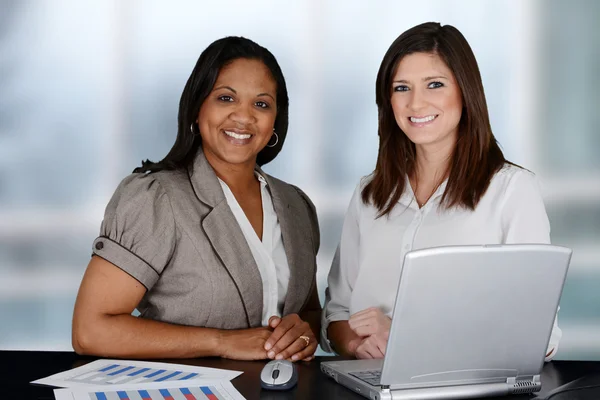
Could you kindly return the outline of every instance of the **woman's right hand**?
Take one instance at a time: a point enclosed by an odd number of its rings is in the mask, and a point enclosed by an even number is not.
[[[348,344],[348,349],[355,357],[360,359],[371,358],[382,358],[385,354],[391,326],[391,319],[387,316],[377,307],[372,307],[354,314],[350,318],[348,322],[349,327],[358,337],[352,340]]]
[[[273,331],[270,327],[260,327],[255,328],[236,330],[222,330],[219,342],[219,348],[220,356],[224,358],[236,360],[262,360],[268,358],[267,353],[264,347],[267,340],[271,335]]]
[[[389,339],[389,331],[386,332],[373,334],[363,339],[358,345],[355,350],[355,357],[358,359],[379,359],[384,358],[386,352],[388,339]]]
[[[376,334],[383,335],[390,332],[391,324],[391,319],[386,315],[377,307],[372,307],[356,313],[351,316],[348,322],[350,327],[358,336],[365,337]]]

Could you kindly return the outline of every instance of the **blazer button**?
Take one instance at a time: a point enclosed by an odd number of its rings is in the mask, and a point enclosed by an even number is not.
[[[104,246],[102,241],[100,241],[96,243],[95,248],[98,250],[102,250]]]

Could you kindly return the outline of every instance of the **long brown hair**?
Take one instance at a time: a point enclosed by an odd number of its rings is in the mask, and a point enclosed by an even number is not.
[[[462,94],[463,108],[458,130],[458,139],[450,161],[447,185],[440,203],[447,209],[457,206],[473,210],[487,189],[492,177],[507,162],[492,132],[480,72],[473,52],[465,38],[455,27],[432,22],[428,22],[414,27],[401,34],[392,44],[383,58],[376,80],[376,103],[378,107],[378,116],[379,152],[375,170],[369,182],[362,191],[362,199],[365,204],[372,203],[379,211],[379,216],[383,216],[391,212],[408,184],[406,176],[413,176],[415,171],[416,151],[415,146],[400,128],[396,122],[391,104],[392,79],[400,60],[407,55],[420,52],[437,54],[446,64],[454,75]]]

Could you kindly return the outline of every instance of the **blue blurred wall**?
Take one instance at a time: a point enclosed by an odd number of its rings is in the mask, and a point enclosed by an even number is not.
[[[136,1],[0,0],[0,349],[70,349],[70,325],[74,299],[103,216],[103,210],[118,182],[144,159],[162,159],[174,141],[179,96],[198,55],[212,41],[226,35],[244,35],[271,49],[281,63],[290,92],[290,126],[286,147],[266,171],[303,188],[315,201],[321,222],[322,246],[319,256],[319,288],[322,296],[331,259],[340,235],[345,208],[359,177],[373,171],[377,150],[376,115],[374,82],[379,64],[390,43],[404,30],[429,19],[456,26],[465,34],[479,59],[494,131],[510,159],[536,172],[542,180],[554,243],[574,247],[575,253],[561,303],[560,322],[564,335],[557,358],[574,359],[600,359],[600,164],[599,105],[600,29],[595,21],[600,14],[600,3],[593,1],[434,0],[417,2],[380,1],[372,2],[323,0],[186,2]]]

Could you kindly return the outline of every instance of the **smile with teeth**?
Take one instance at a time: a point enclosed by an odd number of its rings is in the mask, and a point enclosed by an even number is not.
[[[437,115],[428,115],[430,116],[420,117],[422,118],[414,117],[409,117],[409,120],[414,123],[424,123],[429,122],[437,118]]]
[[[237,133],[232,131],[224,130],[224,132],[226,135],[235,139],[242,140],[248,139],[253,135],[249,134],[243,134]]]

